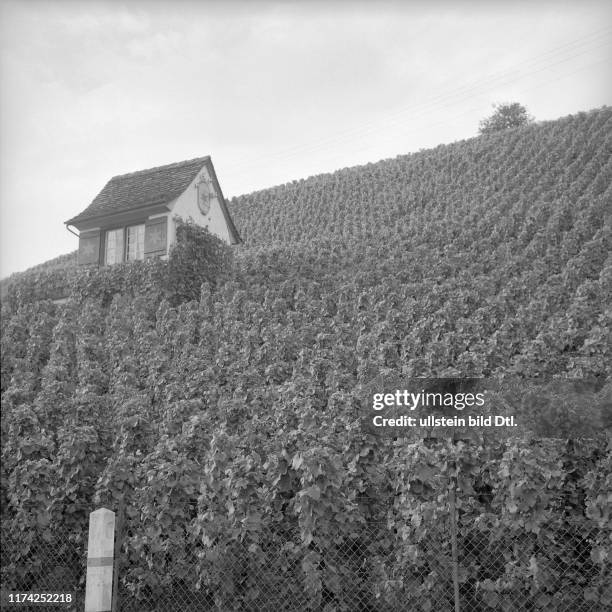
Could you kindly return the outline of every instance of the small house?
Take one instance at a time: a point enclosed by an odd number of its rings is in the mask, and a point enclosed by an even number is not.
[[[213,167],[210,156],[194,159],[113,177],[91,203],[88,207],[65,223],[68,229],[79,236],[78,263],[82,265],[111,265],[117,263],[154,257],[166,258],[176,238],[176,217],[185,220],[191,219],[229,244],[241,243],[241,239],[232,220]],[[78,234],[71,230],[71,226],[78,230]]]

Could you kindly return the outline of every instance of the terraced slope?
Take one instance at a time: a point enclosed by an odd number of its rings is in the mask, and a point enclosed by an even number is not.
[[[570,372],[577,374],[604,373],[609,352],[609,312],[604,309],[611,303],[612,109],[608,108],[535,125],[317,177],[232,199],[232,211],[249,247],[241,258],[248,273],[239,279],[247,286],[257,287],[268,270],[273,280],[309,279],[326,292],[328,300],[343,292],[347,320],[370,319],[359,327],[362,335],[375,329],[372,312],[358,303],[378,304],[380,310],[396,318],[391,336],[402,345],[398,357],[410,374],[455,371],[485,375],[502,368],[530,375]]]
[[[566,228],[548,223],[549,216],[562,217],[570,226],[583,213],[587,200],[602,194],[610,185],[611,109],[606,108],[542,124],[527,126],[370,164],[314,177],[232,199],[231,210],[249,246],[329,239],[342,243],[346,240],[375,240],[382,242],[396,236],[405,238],[407,244],[434,247],[442,243],[461,248],[513,241],[527,220],[538,229],[565,232]],[[492,229],[498,230],[495,236],[490,235]]]

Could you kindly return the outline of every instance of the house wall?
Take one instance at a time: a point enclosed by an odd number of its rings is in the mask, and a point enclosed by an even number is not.
[[[172,217],[176,215],[186,221],[190,218],[197,224],[203,227],[208,227],[209,231],[216,235],[229,244],[231,240],[229,232],[219,201],[219,197],[217,193],[211,200],[210,210],[207,215],[203,216],[198,207],[196,186],[202,176],[210,180],[212,178],[209,173],[205,165],[183,193],[171,204],[171,212],[168,219],[168,245],[174,244],[176,233],[176,225]]]

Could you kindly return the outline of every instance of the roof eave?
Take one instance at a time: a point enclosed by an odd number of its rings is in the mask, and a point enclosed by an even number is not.
[[[152,214],[157,214],[170,211],[170,205],[176,199],[173,199],[167,202],[155,203],[148,203],[148,204],[123,210],[84,216],[78,215],[64,222],[66,226],[71,225],[75,227],[80,231],[99,225],[106,227],[119,223],[123,220],[128,220],[136,216],[144,216],[145,212],[147,217]]]

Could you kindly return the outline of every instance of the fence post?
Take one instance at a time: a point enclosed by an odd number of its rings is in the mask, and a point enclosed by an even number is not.
[[[119,567],[121,556],[121,549],[124,530],[125,509],[123,499],[121,499],[117,510],[115,534],[114,561],[114,568],[111,612],[117,612],[119,603],[118,598],[118,591]]]
[[[85,603],[85,612],[110,612],[112,603],[113,571],[114,540],[115,524],[115,513],[104,507],[90,513],[88,550]]]
[[[451,530],[452,572],[454,595],[454,608],[455,612],[460,612],[459,580],[458,573],[458,562],[457,539],[456,506],[455,500],[456,488],[456,475],[451,477],[451,489],[449,498]]]

